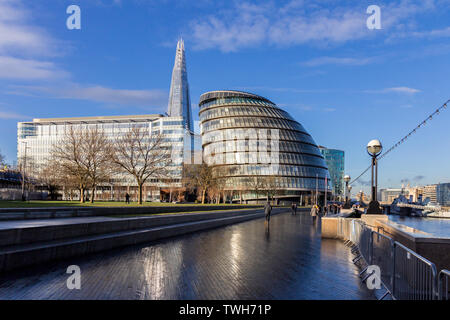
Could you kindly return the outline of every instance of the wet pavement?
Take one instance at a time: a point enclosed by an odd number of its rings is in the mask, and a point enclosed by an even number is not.
[[[0,299],[374,299],[371,291],[359,280],[357,267],[351,262],[352,256],[349,249],[340,240],[320,239],[320,221],[314,225],[306,212],[295,215],[281,214],[272,217],[269,229],[262,218],[229,226],[163,240],[146,244],[123,248],[16,271],[0,275]],[[65,284],[69,276],[66,272],[68,265],[78,265],[81,269],[81,290],[69,290]]]

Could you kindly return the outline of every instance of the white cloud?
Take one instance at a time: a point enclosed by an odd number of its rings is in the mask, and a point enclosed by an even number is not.
[[[421,90],[413,88],[402,86],[400,87],[394,87],[386,88],[379,90],[366,90],[362,92],[367,93],[373,93],[377,94],[382,93],[394,93],[409,94],[413,94],[421,92]]]
[[[383,34],[388,31],[394,33],[414,25],[414,16],[422,12],[437,9],[434,1],[405,0],[391,1],[382,6],[382,30],[375,32],[367,29],[366,22],[368,16],[364,4],[339,5],[332,7],[330,1],[316,2],[294,0],[289,2],[284,6],[278,7],[272,2],[257,5],[244,2],[236,2],[233,8],[219,10],[215,13],[193,21],[190,25],[192,37],[195,44],[194,48],[199,49],[217,48],[225,52],[232,52],[244,48],[261,45],[289,46],[310,43],[318,45],[337,44],[355,40],[368,39],[378,34]]]
[[[5,120],[14,119],[22,119],[27,118],[26,116],[13,112],[8,111],[4,111],[0,110],[0,119],[7,119]]]
[[[413,32],[411,34],[412,36],[421,38],[428,37],[434,38],[441,37],[450,37],[450,27],[446,27],[448,28],[429,30],[431,31]]]
[[[56,53],[64,50],[54,39],[38,26],[32,23],[31,14],[23,2],[16,0],[0,0],[0,79],[29,80],[43,80],[58,79],[69,76],[67,72],[61,69],[54,62],[45,61],[50,57],[54,57]]]
[[[93,86],[82,86],[78,84],[72,83],[62,86],[55,87],[49,86],[10,86],[9,94],[43,96],[60,99],[67,99],[82,100],[114,104],[145,107],[156,110],[163,111],[166,107],[168,95],[166,91],[157,89],[151,90],[140,90],[118,89],[109,88],[97,85]]]
[[[406,87],[394,87],[390,88],[387,88],[382,91],[387,92],[392,92],[399,93],[414,94],[419,92],[422,90]]]
[[[325,57],[320,57],[309,60],[301,63],[302,65],[310,67],[315,67],[325,65],[344,65],[357,66],[366,65],[375,61],[375,59],[373,58],[362,58],[340,57],[333,57],[323,56]]]
[[[7,79],[18,79],[33,80],[54,79],[67,77],[68,73],[59,69],[55,64],[51,62],[28,59],[17,58],[8,56],[0,56],[0,78]]]
[[[28,57],[32,55],[43,55],[54,56],[56,41],[38,26],[30,24],[31,15],[21,1],[15,0],[0,0],[0,54],[17,55]]]

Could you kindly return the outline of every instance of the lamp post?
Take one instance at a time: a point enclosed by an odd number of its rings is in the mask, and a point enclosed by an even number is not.
[[[343,179],[344,179],[345,185],[345,203],[343,207],[344,209],[348,209],[350,208],[349,197],[349,182],[351,179],[352,178],[348,175],[345,175]]]
[[[25,172],[26,168],[27,152],[28,147],[26,141],[22,141],[22,144],[26,146],[24,148],[25,150],[24,163],[21,163],[22,179],[22,196],[21,194],[22,201],[24,201],[26,200],[25,191]]]
[[[382,145],[380,141],[376,139],[369,141],[367,147],[367,151],[372,158],[371,175],[371,190],[372,194],[371,201],[367,210],[366,214],[382,214],[382,209],[381,211],[379,203],[377,200],[377,177],[378,173],[377,156],[381,153],[382,149]]]

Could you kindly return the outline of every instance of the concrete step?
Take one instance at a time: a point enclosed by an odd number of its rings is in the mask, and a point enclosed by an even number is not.
[[[20,268],[55,260],[66,259],[71,257],[80,256],[119,247],[152,241],[164,238],[176,236],[254,219],[264,217],[264,213],[260,211],[261,212],[243,213],[236,215],[224,217],[192,221],[159,226],[146,227],[138,229],[114,232],[70,238],[17,245],[5,246],[0,249],[0,273]],[[279,208],[281,209],[274,209],[273,214],[285,212],[288,210]]]
[[[261,208],[252,210],[220,211],[201,213],[193,213],[162,215],[143,217],[120,218],[104,217],[69,218],[59,219],[50,219],[26,221],[16,221],[0,222],[0,249],[5,246],[26,244],[29,243],[55,240],[107,233],[161,226],[170,224],[181,223],[235,216],[243,214],[247,214],[261,212]]]
[[[261,205],[184,205],[180,204],[175,206],[170,205],[162,206],[126,206],[84,207],[52,207],[30,208],[0,208],[0,221],[13,220],[23,220],[44,219],[63,218],[80,217],[113,215],[136,214],[153,214],[198,211],[208,211],[234,209],[236,210],[243,209],[252,209],[261,208]]]

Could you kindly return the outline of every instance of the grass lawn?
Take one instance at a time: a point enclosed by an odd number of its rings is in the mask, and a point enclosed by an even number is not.
[[[136,202],[131,202],[129,205],[124,202],[117,202],[99,201],[92,204],[90,202],[82,203],[75,201],[24,201],[26,202],[18,201],[14,201],[0,200],[0,208],[26,208],[49,207],[109,207],[109,206],[113,207],[125,206],[123,207],[144,206],[231,206],[229,207],[242,205],[240,204],[198,204],[191,203],[187,204],[159,203],[160,202],[144,202],[141,206]]]

